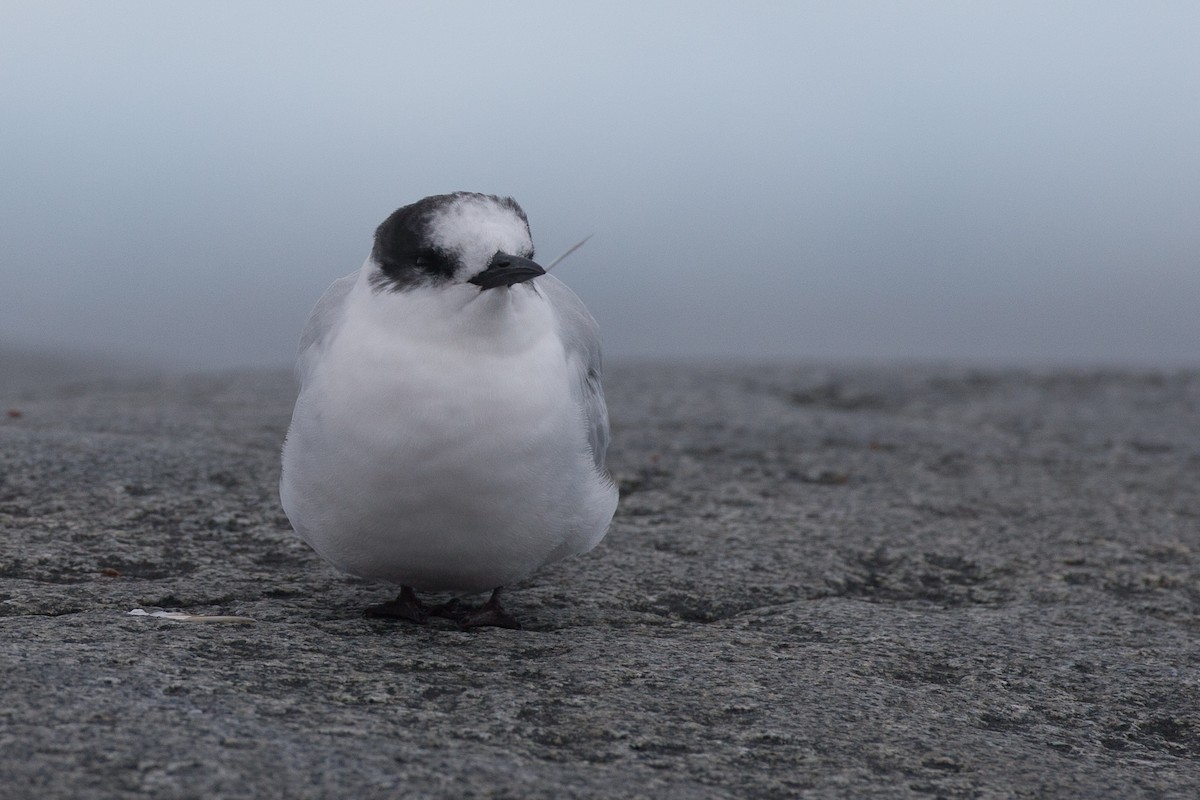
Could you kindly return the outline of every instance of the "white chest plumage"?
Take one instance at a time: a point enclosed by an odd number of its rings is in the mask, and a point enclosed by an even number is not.
[[[283,452],[282,504],[299,533],[319,554],[344,571],[423,590],[483,591],[523,578],[547,562],[591,548],[603,536],[617,499],[611,483],[596,470],[586,439],[586,425],[569,381],[570,372],[552,311],[531,285],[510,291],[481,293],[476,289],[381,296],[360,280],[348,299],[347,312],[306,375]]]

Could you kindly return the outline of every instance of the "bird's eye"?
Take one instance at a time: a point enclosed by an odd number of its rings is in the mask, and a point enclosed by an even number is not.
[[[421,251],[416,256],[413,263],[418,267],[424,269],[441,269],[445,267],[445,259],[439,254],[434,251]]]

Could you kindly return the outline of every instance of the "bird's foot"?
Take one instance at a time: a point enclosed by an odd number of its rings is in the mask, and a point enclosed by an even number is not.
[[[464,630],[472,628],[492,626],[514,629],[521,629],[521,623],[502,607],[499,601],[500,588],[496,588],[486,603],[477,610],[467,612],[457,620],[459,627]]]
[[[363,614],[369,618],[399,619],[419,624],[427,624],[432,616],[454,621],[463,630],[481,627],[500,627],[514,629],[521,629],[519,621],[503,608],[499,600],[500,588],[494,590],[489,600],[477,609],[471,609],[456,598],[431,606],[424,604],[417,596],[411,587],[404,586],[396,599],[367,607]]]
[[[391,601],[367,607],[364,611],[364,615],[369,618],[384,618],[405,620],[418,624],[427,624],[432,610],[419,600],[411,587],[404,586],[396,599]]]

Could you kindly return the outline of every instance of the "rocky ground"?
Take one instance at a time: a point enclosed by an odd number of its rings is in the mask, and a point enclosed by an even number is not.
[[[506,605],[527,627],[460,632],[444,622],[422,627],[364,619],[361,608],[390,597],[391,589],[338,575],[293,536],[277,502],[278,452],[293,398],[290,374],[273,372],[113,378],[8,354],[0,362],[0,780],[5,797],[319,798],[800,797],[1195,797],[1200,778],[1200,380],[1198,372],[998,371],[952,368],[614,365],[606,382],[615,426],[610,462],[624,496],[610,535],[593,553],[550,567],[508,593]],[[254,622],[184,622],[128,614],[137,608],[250,617]]]

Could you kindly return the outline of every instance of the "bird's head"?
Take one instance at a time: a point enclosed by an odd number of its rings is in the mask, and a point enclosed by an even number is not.
[[[378,271],[371,276],[371,284],[378,291],[406,291],[415,287],[453,284],[472,284],[483,290],[505,288],[531,280],[545,272],[533,259],[534,251],[526,215],[513,198],[466,192],[456,192],[451,194],[430,196],[395,211],[376,230],[371,259]]]

